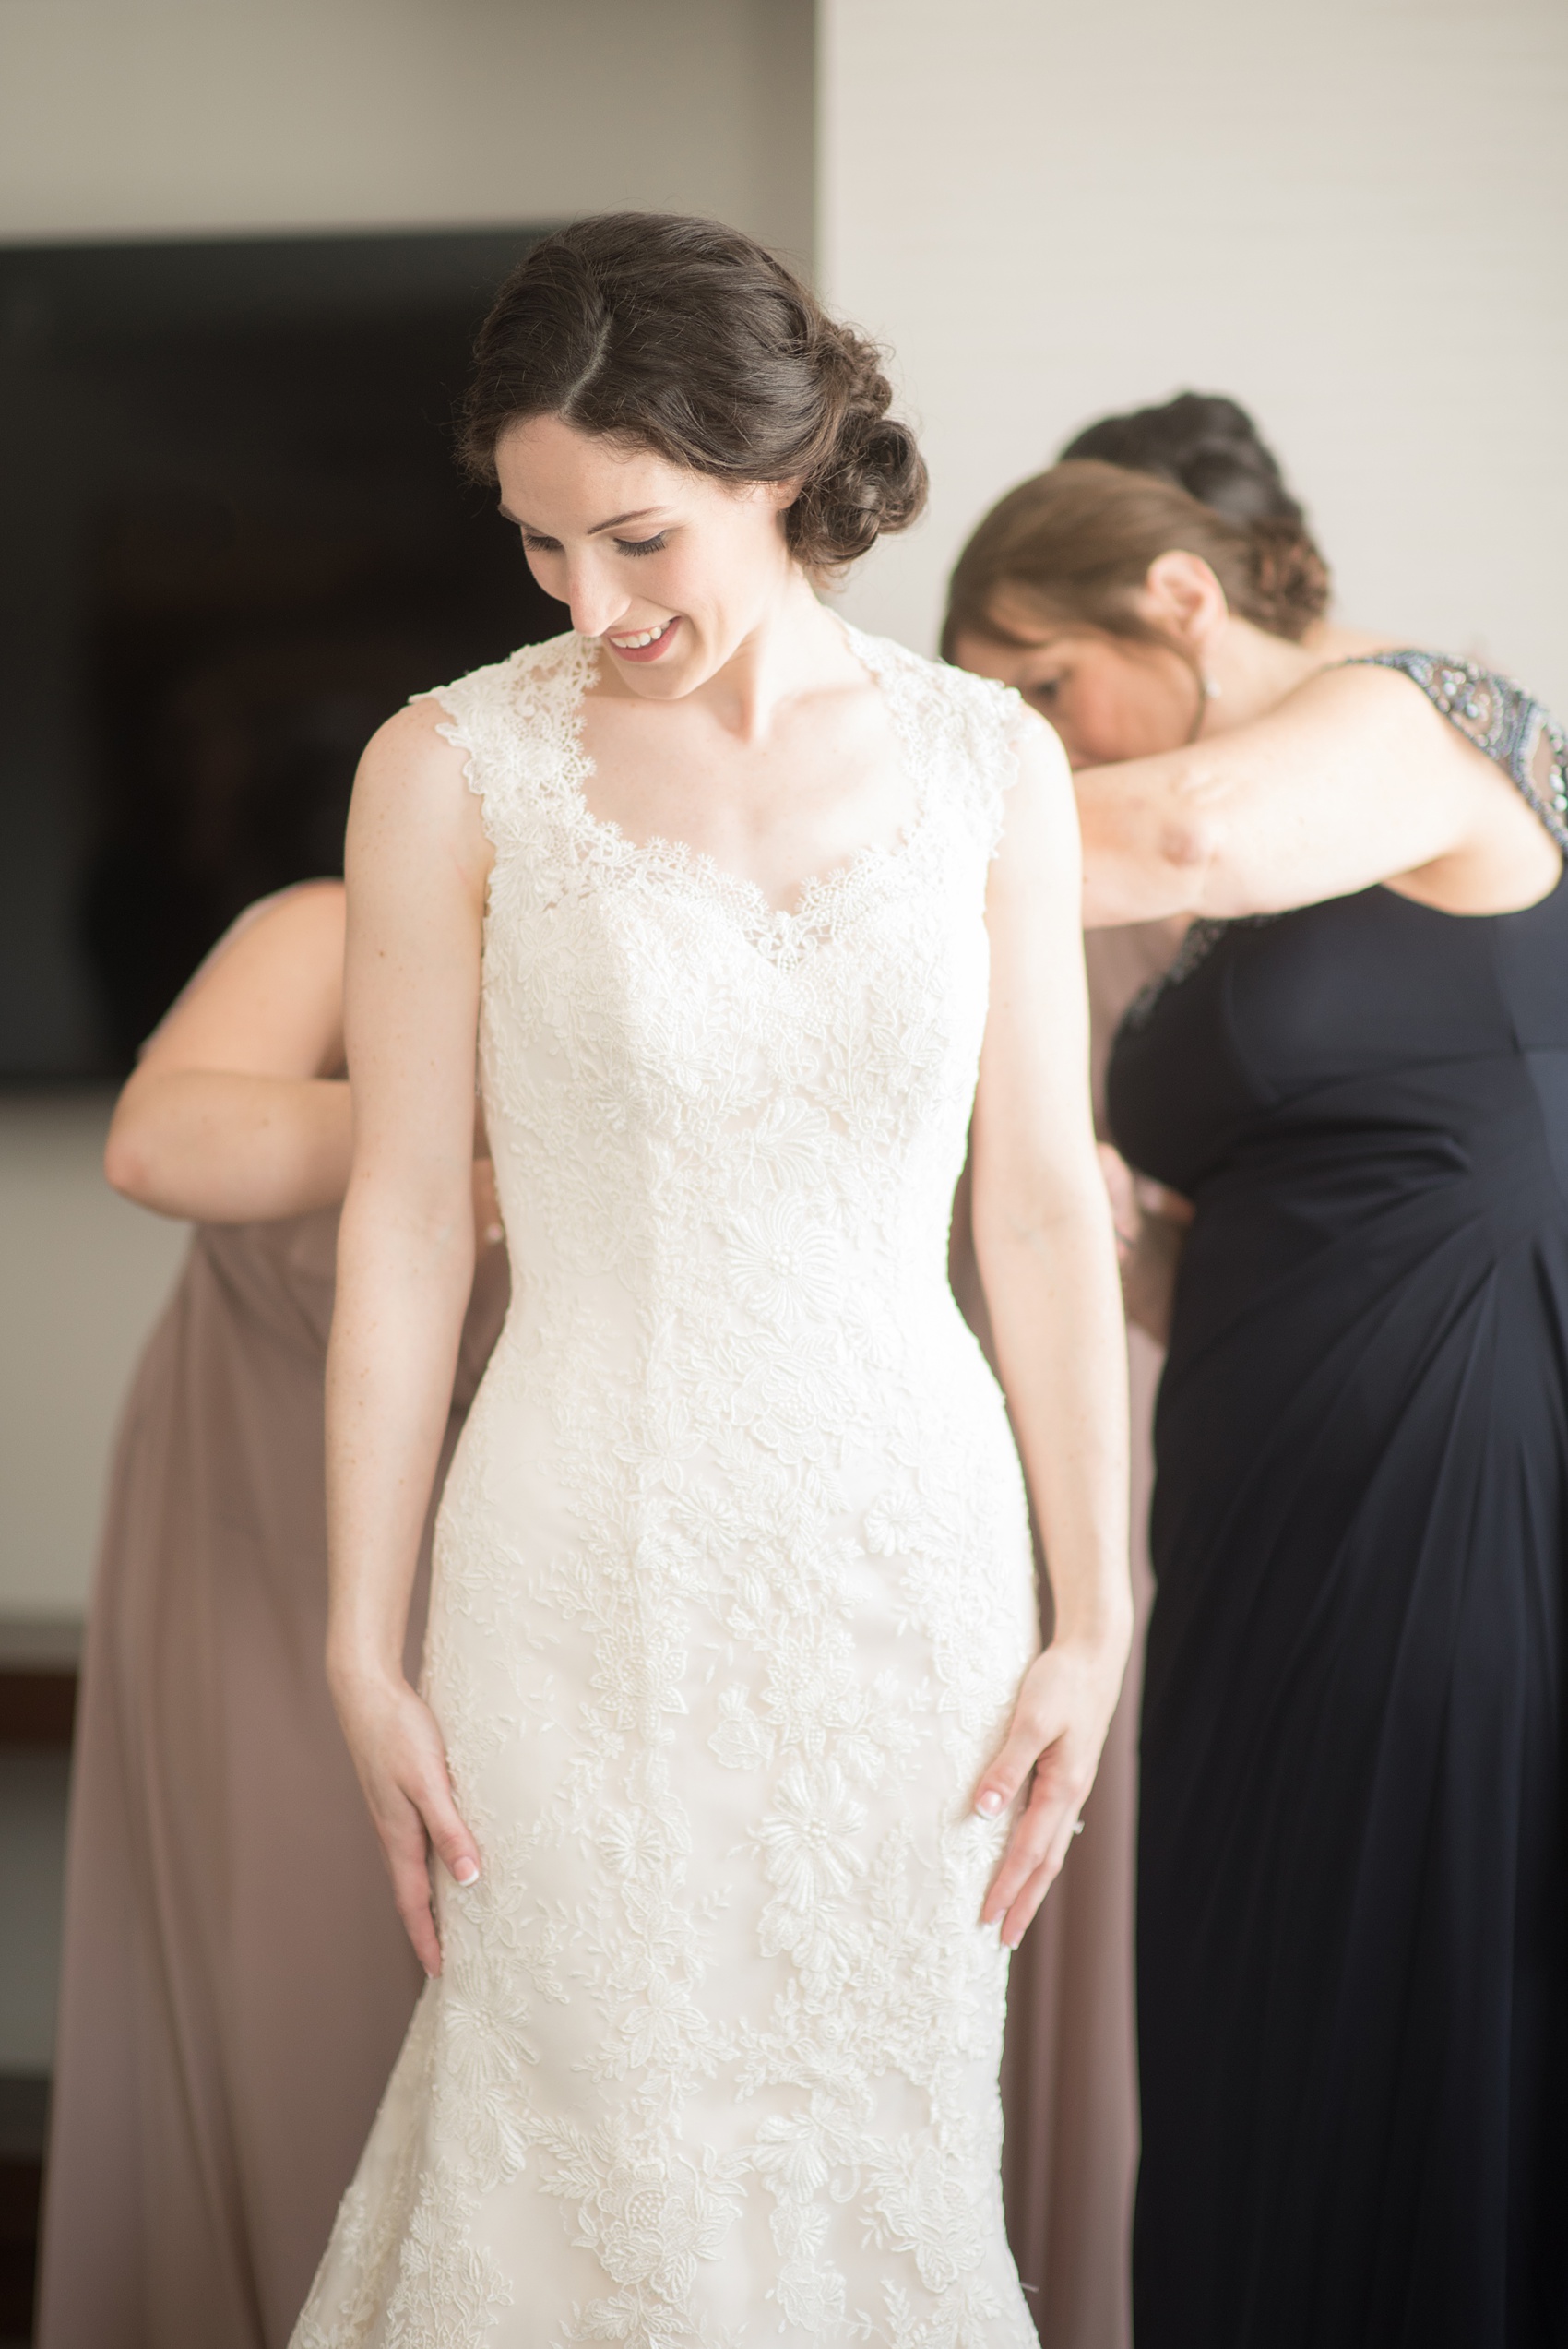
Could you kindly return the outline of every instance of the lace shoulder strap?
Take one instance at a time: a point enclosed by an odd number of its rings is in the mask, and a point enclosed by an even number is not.
[[[883,686],[914,771],[922,804],[934,793],[951,795],[987,857],[994,854],[1000,842],[1006,793],[1017,777],[1017,745],[1028,728],[1040,723],[1014,689],[917,655],[893,640],[871,637],[845,624],[852,649]]]
[[[1509,775],[1559,846],[1568,853],[1568,735],[1547,709],[1515,681],[1472,662],[1407,648],[1361,657],[1343,665],[1375,665],[1394,669],[1412,679],[1443,716]]]
[[[498,850],[517,845],[531,835],[535,815],[543,804],[559,803],[588,764],[581,744],[581,704],[594,674],[596,655],[592,644],[571,632],[541,644],[527,646],[502,661],[413,698],[434,700],[445,714],[436,731],[465,754],[467,781],[480,799],[486,834]]]

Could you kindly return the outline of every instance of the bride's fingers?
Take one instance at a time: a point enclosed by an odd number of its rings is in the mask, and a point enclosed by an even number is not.
[[[1002,1925],[1001,1939],[1016,1950],[1063,1866],[1074,1839],[1082,1825],[1074,1809],[1068,1809],[1054,1831],[1045,1862],[1025,1882],[1014,1898]]]
[[[1055,1817],[1030,1811],[1020,1819],[986,1894],[980,1914],[981,1925],[993,1925],[1005,1917],[1024,1888],[1047,1863],[1057,1822]]]
[[[383,1815],[378,1820],[398,1912],[426,1975],[434,1976],[441,1972],[441,1951],[433,1912],[427,1858],[428,1847],[423,1822],[412,1801],[402,1800],[391,1816]]]
[[[1019,1699],[1009,1732],[1004,1745],[979,1782],[974,1799],[974,1809],[985,1818],[997,1818],[1009,1806],[1026,1783],[1044,1747],[1059,1734],[1059,1726],[1046,1718],[1027,1694]]]
[[[1055,1871],[1042,1865],[1027,1881],[1013,1902],[1003,1923],[1001,1938],[1007,1947],[1016,1950],[1040,1907],[1053,1879]]]
[[[458,1814],[444,1768],[438,1778],[433,1778],[421,1792],[419,1802],[431,1843],[437,1856],[459,1886],[467,1889],[479,1879],[481,1866],[477,1844]]]
[[[1087,1785],[1070,1769],[1059,1748],[1044,1755],[1038,1767],[1028,1803],[1015,1824],[1009,1842],[981,1908],[981,1923],[990,1924],[1008,1916],[1015,1903],[1038,1873],[1045,1871],[1042,1892],[1062,1865]]]
[[[398,1909],[422,1966],[432,1977],[441,1973],[442,1960],[432,1900],[428,1861],[432,1850],[461,1887],[476,1883],[481,1872],[477,1845],[457,1810],[444,1762],[429,1761],[410,1784],[396,1787],[388,1815],[383,1817],[382,1830]]]

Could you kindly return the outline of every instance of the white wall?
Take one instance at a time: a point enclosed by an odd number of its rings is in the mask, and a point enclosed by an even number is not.
[[[811,249],[812,0],[5,0],[0,9],[0,237],[10,240],[543,221],[619,205],[714,212],[799,253]]]
[[[1568,7],[1553,0],[820,0],[819,248],[826,292],[894,346],[935,477],[930,520],[878,554],[849,598],[855,614],[927,650],[933,645],[944,573],[979,513],[1090,417],[1191,388],[1229,390],[1251,406],[1284,454],[1338,573],[1346,615],[1437,646],[1485,650],[1568,710]]]

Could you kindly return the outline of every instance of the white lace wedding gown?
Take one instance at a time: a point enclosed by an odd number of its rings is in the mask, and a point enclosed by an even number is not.
[[[969,1799],[1039,1639],[1021,1479],[1000,1395],[945,1284],[948,1210],[964,1153],[989,984],[983,896],[1021,712],[998,688],[850,633],[886,699],[919,797],[907,838],[807,887],[794,913],[676,845],[635,845],[587,808],[578,710],[597,654],[570,635],[469,676],[440,694],[496,851],[484,947],[481,1086],[514,1266],[515,1306],[469,1418],[442,1507],[426,1678],[485,1872],[470,1892],[442,1884],[445,1973],[427,1988],[295,2338],[296,2349],[600,2343],[662,2349],[865,2343],[895,2349],[1033,2349],[1035,2337],[1003,2233],[998,2085],[1007,1954],[977,1917],[1004,1831],[973,1817]]]

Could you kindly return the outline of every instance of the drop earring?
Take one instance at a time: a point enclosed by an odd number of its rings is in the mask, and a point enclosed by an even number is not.
[[[1191,746],[1198,741],[1203,732],[1207,709],[1211,702],[1221,697],[1222,689],[1218,680],[1206,672],[1198,671],[1199,698],[1187,739],[1187,746]]]

